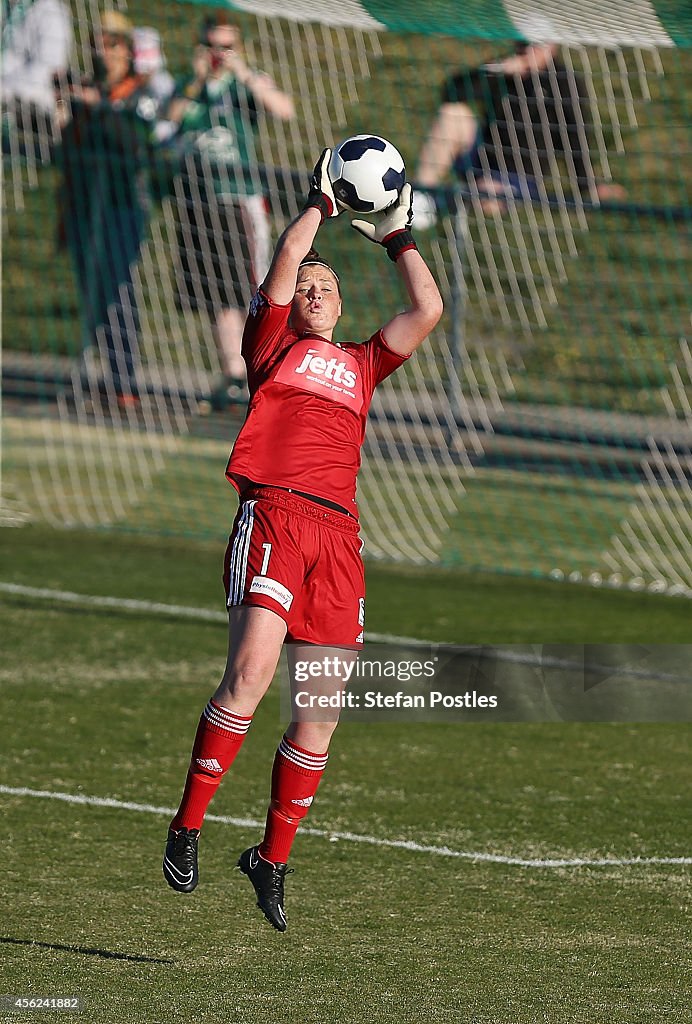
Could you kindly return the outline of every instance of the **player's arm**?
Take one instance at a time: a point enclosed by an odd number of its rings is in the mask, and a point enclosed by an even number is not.
[[[395,263],[408,293],[409,305],[382,328],[383,335],[388,347],[401,356],[410,355],[425,339],[439,321],[443,311],[442,298],[433,276],[418,250],[410,229],[412,218],[412,192],[410,184],[406,183],[395,206],[376,224],[358,220],[352,222],[353,227],[370,240],[382,245]]]
[[[400,312],[382,328],[384,338],[389,348],[401,355],[409,355],[423,342],[437,324],[443,314],[443,302],[437,285],[427,265],[417,249],[411,249],[402,253],[395,262],[408,294],[410,303],[408,308]]]
[[[289,121],[295,118],[295,105],[291,96],[280,89],[269,75],[260,71],[252,71],[245,66],[245,79],[244,83],[251,93],[257,105],[264,109],[273,116],[282,121]]]
[[[309,251],[322,221],[320,212],[315,206],[303,210],[287,227],[278,240],[269,270],[262,286],[262,291],[277,305],[288,305],[293,299],[295,292],[298,268],[301,261]]]
[[[308,196],[303,210],[287,227],[278,240],[270,267],[261,290],[277,305],[288,305],[294,297],[298,270],[301,261],[311,249],[319,228],[325,219],[337,216],[343,211],[337,206],[327,169],[331,156],[331,149],[324,149],[314,169]]]

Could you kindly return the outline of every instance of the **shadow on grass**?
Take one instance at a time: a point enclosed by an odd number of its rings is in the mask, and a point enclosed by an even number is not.
[[[0,943],[9,944],[76,953],[82,955],[95,956],[107,959],[113,959],[137,962],[165,964],[172,964],[176,962],[166,958],[160,958],[129,954],[120,952],[89,947],[38,941],[4,936],[0,936]]]

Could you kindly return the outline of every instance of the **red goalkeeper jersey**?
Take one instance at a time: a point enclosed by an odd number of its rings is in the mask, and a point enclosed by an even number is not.
[[[247,415],[229,458],[225,475],[240,493],[250,482],[293,488],[336,502],[357,516],[355,492],[368,411],[374,388],[407,359],[388,348],[380,330],[363,344],[337,344],[313,334],[299,335],[288,326],[291,305],[277,305],[260,289],[252,300],[244,331],[242,351],[247,367],[250,400]]]

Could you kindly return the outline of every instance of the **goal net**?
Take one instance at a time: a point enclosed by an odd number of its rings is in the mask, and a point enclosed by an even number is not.
[[[692,596],[692,355],[688,339],[689,128],[691,16],[687,4],[661,0],[488,0],[456,4],[441,0],[314,0],[312,4],[258,0],[212,5],[152,0],[100,7],[91,0],[71,0],[65,63],[50,76],[52,101],[21,90],[21,70],[8,71],[7,51],[35,2],[16,6],[3,25],[2,524],[41,520],[51,523],[224,539],[235,512],[234,493],[224,479],[225,460],[246,412],[241,375],[229,362],[228,337],[269,247],[302,205],[311,169],[322,148],[362,131],[387,136],[404,155],[409,178],[432,212],[413,229],[446,299],[443,320],[412,360],[378,388],[371,411],[358,490],[367,557],[538,576]],[[293,108],[265,110],[248,86],[237,91],[237,116],[253,141],[229,159],[229,124],[213,117],[187,139],[171,111],[181,97],[194,112],[200,22],[223,12],[240,29],[248,73],[266,73]],[[365,340],[406,300],[382,252],[361,239],[344,215],[320,231],[319,250],[341,273],[344,303],[340,340]],[[479,130],[487,119],[483,146],[460,148],[433,181],[417,181],[425,144],[442,110],[453,116],[470,111]],[[142,92],[112,94],[107,115],[96,117],[87,89],[109,72],[102,49],[126,36]],[[491,118],[477,68],[498,68],[505,60],[510,86]],[[518,42],[550,48],[544,75],[510,70]]]

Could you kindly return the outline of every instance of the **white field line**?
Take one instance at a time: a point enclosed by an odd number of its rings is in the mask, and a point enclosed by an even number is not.
[[[152,614],[165,614],[173,616],[184,617],[215,622],[228,622],[228,616],[226,612],[187,606],[183,606],[132,599],[119,598],[110,596],[87,595],[74,592],[34,587],[0,581],[0,592],[24,597],[69,604],[84,604],[95,607],[144,612]]]
[[[228,623],[228,615],[225,611],[108,596],[88,595],[67,591],[33,587],[6,582],[0,582],[0,592],[18,596],[70,604],[85,604],[89,606],[189,618],[198,620],[223,623]],[[400,637],[387,634],[365,633],[366,639],[372,642],[421,646],[429,646],[430,642],[414,638]]]
[[[93,607],[114,609],[185,618],[227,624],[228,617],[225,611],[108,596],[87,595],[74,592],[34,587],[0,581],[0,593],[59,603],[82,604]],[[454,645],[416,638],[365,631],[366,642],[417,647],[437,647],[480,654],[498,661],[544,668],[553,668],[581,672],[585,668],[581,662],[536,654],[492,648],[486,652],[483,647]],[[689,679],[673,674],[623,665],[617,669],[618,678],[651,680],[688,683]],[[593,672],[603,671],[607,677],[614,674],[613,667],[591,663],[588,668]]]
[[[423,844],[408,840],[394,840],[359,834],[301,827],[301,834],[327,839],[332,842],[340,840],[443,857],[537,869],[551,869],[573,867],[607,867],[665,865],[692,865],[692,856],[678,857],[584,858],[560,858],[538,859],[522,858],[471,851],[454,850],[448,847]],[[115,799],[0,785],[0,794],[11,796],[56,800],[72,804],[102,807],[168,817],[172,817],[176,809],[166,807],[122,801]],[[211,814],[207,814],[205,820],[245,829],[264,828],[264,821]]]

